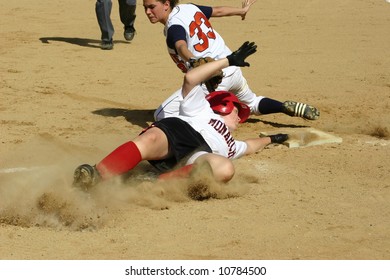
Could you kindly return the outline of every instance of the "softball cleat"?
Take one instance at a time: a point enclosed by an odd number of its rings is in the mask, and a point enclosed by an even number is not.
[[[319,118],[320,114],[319,110],[316,108],[310,105],[303,103],[292,101],[285,101],[283,104],[283,112],[288,115],[290,116],[294,116],[303,118],[309,120],[316,120]]]
[[[74,172],[74,177],[73,186],[79,188],[80,188],[85,191],[86,191],[95,185],[101,180],[100,175],[95,166],[92,166],[87,164],[83,164],[76,168]]]

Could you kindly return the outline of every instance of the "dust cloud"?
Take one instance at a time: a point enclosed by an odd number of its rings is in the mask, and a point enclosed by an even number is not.
[[[84,149],[68,145],[46,135],[29,142],[17,151],[12,151],[2,158],[0,169],[0,223],[25,227],[45,227],[74,230],[96,230],[104,227],[116,212],[118,210],[130,205],[159,210],[169,209],[174,203],[180,203],[193,200],[216,199],[223,199],[242,195],[247,191],[243,186],[244,184],[233,183],[220,185],[207,176],[197,176],[198,180],[177,179],[179,180],[159,181],[155,180],[156,175],[147,167],[142,164],[127,178],[117,178],[97,185],[87,193],[72,186],[74,168],[80,164],[80,153],[86,153]]]

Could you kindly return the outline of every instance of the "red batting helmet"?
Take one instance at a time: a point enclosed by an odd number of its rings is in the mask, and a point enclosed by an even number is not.
[[[234,94],[227,91],[214,91],[206,96],[206,98],[214,112],[221,115],[225,115],[229,114],[233,111],[234,107],[238,107],[238,115],[240,118],[240,124],[246,121],[250,114],[250,108],[245,104],[240,102],[238,98]]]

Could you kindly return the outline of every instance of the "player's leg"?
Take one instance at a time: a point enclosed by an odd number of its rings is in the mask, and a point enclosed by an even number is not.
[[[156,127],[150,127],[132,141],[126,143],[120,146],[112,152],[97,164],[96,167],[103,179],[107,179],[113,176],[121,175],[131,170],[143,160],[159,160],[165,158],[168,154],[168,141],[164,132],[160,129]]]
[[[160,129],[156,127],[151,127],[138,136],[132,141],[127,142],[118,147],[94,166],[83,164],[76,169],[74,175],[74,186],[88,189],[102,180],[106,180],[110,178],[124,174],[136,167],[142,160],[157,160],[165,158],[168,154],[168,141],[164,132]]]
[[[216,181],[221,182],[228,182],[233,178],[235,171],[232,161],[222,156],[206,152],[199,152],[190,157],[186,164],[182,167],[169,172],[164,173],[159,176],[159,180],[165,180],[183,178],[187,178],[196,173],[198,177],[198,175],[202,176],[201,172],[210,172],[212,176]],[[208,174],[202,174],[205,176]]]
[[[134,38],[136,31],[134,27],[134,23],[136,18],[136,0],[118,0],[119,6],[119,11],[121,22],[123,23],[124,27],[124,37],[127,41],[131,41]]]
[[[296,116],[311,120],[316,120],[319,116],[319,110],[312,106],[304,103],[293,101],[286,101],[282,102],[277,100],[262,96],[258,96],[250,89],[248,84],[242,73],[241,69],[237,67],[236,71],[231,75],[224,78],[219,88],[233,92],[240,100],[251,108],[251,113],[257,115],[261,115],[279,113],[283,113],[292,116]]]
[[[101,32],[101,48],[105,50],[111,50],[113,47],[113,40],[114,30],[110,16],[111,14],[112,5],[112,1],[110,0],[97,0],[96,2],[95,9],[96,15]]]
[[[236,67],[236,70],[228,76],[225,76],[220,84],[216,90],[224,90],[229,91],[233,93],[237,96],[239,100],[249,106],[251,110],[251,113],[257,115],[261,114],[259,111],[259,103],[263,96],[258,96],[250,89],[246,80],[243,76],[241,69],[238,67]]]
[[[233,177],[235,173],[235,169],[233,164],[231,160],[223,156],[211,153],[204,153],[195,160],[194,165],[196,166],[209,165],[211,169],[211,171],[215,180],[219,182],[226,182],[230,181]]]

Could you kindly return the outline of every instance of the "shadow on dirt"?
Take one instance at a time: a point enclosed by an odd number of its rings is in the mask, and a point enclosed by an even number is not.
[[[42,37],[38,39],[43,43],[46,44],[50,44],[50,40],[51,41],[63,42],[84,47],[96,48],[100,48],[100,46],[101,40],[83,38],[79,38],[75,37],[71,38],[65,37]],[[129,42],[121,40],[114,40],[114,44],[123,43],[128,44]]]
[[[137,125],[143,128],[147,127],[150,123],[154,121],[154,119],[153,115],[155,110],[153,109],[136,109],[130,110],[132,109],[112,108],[104,108],[102,109],[96,110],[91,113],[95,114],[110,117],[123,117],[130,123],[134,125]]]

